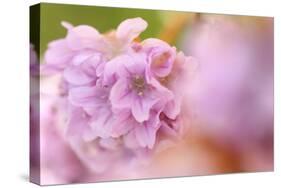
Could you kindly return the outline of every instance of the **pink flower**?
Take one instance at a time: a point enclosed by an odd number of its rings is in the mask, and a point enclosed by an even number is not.
[[[148,65],[145,54],[132,54],[130,55],[126,55],[120,56],[108,63],[106,68],[113,69],[115,70],[116,83],[113,86],[110,93],[110,99],[113,108],[122,109],[130,109],[133,116],[139,122],[147,121],[149,118],[149,113],[153,105],[162,101],[164,105],[165,102],[173,97],[172,92],[167,89],[160,84],[157,80],[153,79],[149,80],[148,75]]]
[[[141,18],[134,18],[123,21],[116,30],[105,34],[100,34],[96,29],[85,25],[74,27],[67,23],[62,23],[69,31],[65,38],[51,42],[45,56],[46,64],[42,67],[45,73],[57,73],[62,74],[62,83],[64,83],[64,98],[66,102],[66,137],[72,148],[83,163],[87,165],[94,173],[102,173],[119,164],[131,161],[139,161],[133,159],[152,153],[163,140],[173,139],[179,136],[182,125],[180,121],[181,107],[181,96],[174,91],[174,84],[182,82],[175,74],[182,75],[185,69],[177,64],[187,64],[187,58],[181,53],[177,53],[176,48],[158,39],[148,39],[140,43],[133,40],[147,27],[147,23]]]

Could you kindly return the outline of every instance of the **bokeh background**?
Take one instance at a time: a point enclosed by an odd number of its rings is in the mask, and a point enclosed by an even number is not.
[[[66,21],[76,25],[84,24],[93,26],[102,33],[107,32],[117,27],[119,23],[128,18],[141,17],[148,22],[148,29],[140,35],[141,39],[154,37],[159,38],[175,46],[186,54],[195,57],[198,62],[194,72],[193,81],[181,89],[188,91],[186,97],[192,119],[185,124],[189,127],[186,136],[175,146],[155,155],[151,165],[138,169],[134,172],[130,172],[130,178],[143,178],[181,176],[205,175],[225,173],[272,171],[274,166],[273,152],[274,144],[273,108],[274,104],[273,98],[274,41],[273,34],[274,18],[265,17],[241,16],[156,10],[149,10],[70,5],[48,4],[42,3],[40,9],[40,38],[31,36],[31,40],[41,64],[49,42],[65,36],[67,31],[60,25],[61,21]],[[63,179],[67,182],[75,182],[91,180],[96,175],[83,170],[76,158],[71,159],[72,167],[66,170],[83,171],[83,177],[79,177],[64,171],[59,171],[57,167],[64,168],[60,163],[64,160],[63,156],[56,161],[56,155],[50,155],[51,162],[45,172],[51,174],[53,170]],[[127,179],[126,174],[122,176],[113,173],[108,179]],[[65,149],[64,143],[60,143],[57,152],[66,150],[70,156],[72,152]],[[31,15],[31,22],[39,18]],[[47,130],[48,133],[56,137],[56,133]],[[50,142],[49,148],[57,143]]]

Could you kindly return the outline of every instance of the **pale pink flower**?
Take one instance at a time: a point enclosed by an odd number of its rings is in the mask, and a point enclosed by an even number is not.
[[[186,57],[181,53],[176,53],[176,48],[158,39],[148,39],[140,43],[133,40],[148,26],[142,18],[132,18],[124,21],[118,26],[117,30],[102,34],[92,27],[83,25],[75,27],[65,22],[62,24],[68,29],[68,34],[64,39],[60,39],[49,44],[49,48],[45,55],[45,64],[42,69],[44,73],[62,74],[63,95],[61,95],[66,101],[66,138],[81,161],[95,173],[101,174],[123,163],[138,163],[140,158],[150,154],[165,140],[173,139],[179,136],[182,127],[181,120],[181,92],[175,93],[175,84],[183,81],[181,76],[185,69],[180,65],[188,62]]]

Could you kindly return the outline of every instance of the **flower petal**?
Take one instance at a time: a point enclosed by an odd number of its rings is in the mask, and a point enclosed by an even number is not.
[[[105,107],[96,111],[96,113],[91,120],[91,121],[90,125],[93,132],[97,135],[102,138],[107,138],[111,137],[113,125],[114,125],[114,118],[112,113],[110,109]]]
[[[132,62],[132,58],[130,56],[126,55],[122,55],[118,56],[106,63],[104,67],[103,82],[104,85],[112,85],[116,80],[118,76],[122,76],[124,78],[128,77],[130,73],[126,69],[125,64],[129,64]]]
[[[179,115],[181,108],[180,99],[176,100],[178,99],[176,99],[168,101],[163,110],[163,111],[170,119],[174,119]]]
[[[128,87],[127,80],[123,79],[119,79],[114,85],[111,89],[109,98],[111,102],[113,108],[130,108],[132,105],[132,96],[133,98],[132,92]]]
[[[108,93],[108,92],[105,88],[95,87],[76,87],[69,90],[69,100],[73,105],[80,106],[84,108],[99,108],[104,105],[105,105],[107,99]]]
[[[48,44],[48,49],[45,54],[44,58],[45,62],[42,66],[42,71],[46,72],[48,75],[48,73],[61,71],[70,63],[72,56],[73,58],[74,52],[70,49],[69,49],[65,40],[66,39],[60,39],[52,42]]]
[[[132,114],[136,120],[136,121],[141,122],[143,122],[149,119],[149,116],[150,110],[152,107],[157,101],[158,100],[151,100],[149,99],[136,96],[137,97],[133,97],[132,100],[133,101],[131,105]]]
[[[66,39],[68,46],[73,50],[90,49],[98,51],[104,51],[106,47],[106,43],[103,37],[95,28],[85,25],[82,25],[75,27],[68,30],[68,35],[67,33]]]
[[[86,60],[90,58],[95,54],[94,52],[85,50],[86,51],[82,51],[75,55],[72,60],[72,62],[71,60],[72,64],[76,66],[81,64],[86,61]]]
[[[176,58],[176,49],[163,41],[162,41],[158,39],[151,38],[143,41],[143,47],[147,52],[149,55],[149,65],[150,63],[152,73],[159,77],[165,77],[169,75],[172,69],[174,62]]]
[[[91,76],[86,74],[80,67],[76,66],[70,66],[64,70],[63,75],[66,81],[71,84],[78,85],[84,85],[89,83],[95,80],[96,78],[95,76]]]
[[[137,140],[141,147],[147,147],[151,149],[152,149],[156,140],[156,129],[152,127],[145,125],[140,125],[135,128],[135,135]]]
[[[115,114],[116,118],[116,122],[115,120],[114,125],[112,131],[112,137],[119,137],[126,134],[131,130],[133,129],[134,125],[136,122],[129,111],[124,111],[124,110],[120,113]]]
[[[68,125],[67,128],[66,133],[68,137],[82,137],[85,141],[88,140],[92,140],[96,138],[96,135],[92,134],[90,127],[88,123],[88,118],[82,108],[70,106],[69,113],[69,118],[67,124]]]
[[[137,140],[136,138],[135,131],[130,131],[129,133],[123,136],[124,145],[128,148],[133,149],[139,148],[140,146],[140,145]]]
[[[100,139],[99,143],[101,146],[101,147],[111,150],[115,150],[117,149],[119,144],[118,140],[111,138],[103,138],[101,139]]]
[[[127,44],[131,42],[142,32],[147,28],[147,22],[141,18],[131,18],[133,19],[128,19],[122,22],[118,27],[116,33],[117,38],[123,42],[123,43]]]

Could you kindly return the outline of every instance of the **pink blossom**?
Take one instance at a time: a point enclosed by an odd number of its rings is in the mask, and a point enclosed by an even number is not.
[[[134,159],[154,152],[163,140],[172,140],[180,135],[182,124],[180,123],[181,117],[181,99],[180,92],[175,93],[175,82],[184,82],[179,75],[185,72],[185,67],[177,64],[186,64],[188,58],[181,53],[177,53],[176,48],[158,39],[148,39],[140,43],[133,40],[147,27],[147,23],[141,18],[126,19],[118,26],[116,31],[102,34],[92,27],[84,25],[74,27],[68,23],[62,22],[68,31],[67,36],[50,43],[45,56],[45,63],[42,68],[44,73],[62,74],[61,80],[64,85],[64,93],[63,97],[66,101],[65,109],[66,115],[66,137],[72,148],[81,161],[89,167],[93,172],[101,174],[114,166],[131,161],[139,161]]]
[[[132,114],[137,121],[141,122],[145,121],[149,119],[149,113],[153,105],[161,101],[164,104],[173,97],[172,92],[162,86],[159,82],[154,79],[149,81],[147,74],[148,70],[148,64],[146,61],[146,57],[144,54],[138,55],[132,54],[131,56],[129,55],[120,56],[107,64],[109,68],[109,66],[114,66],[115,73],[116,77],[116,82],[113,86],[110,93],[110,100],[112,104],[113,108],[122,109],[130,109]]]

